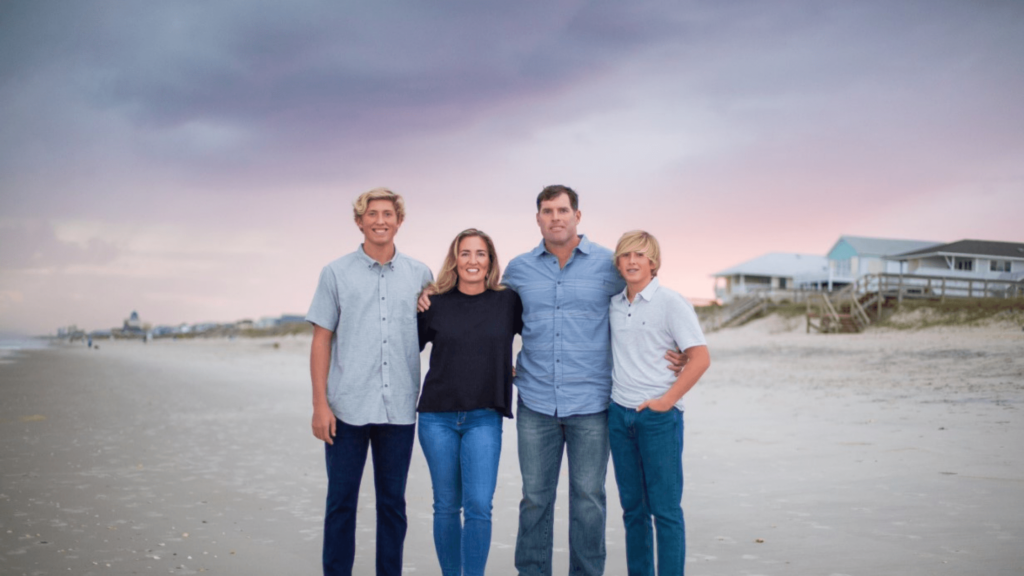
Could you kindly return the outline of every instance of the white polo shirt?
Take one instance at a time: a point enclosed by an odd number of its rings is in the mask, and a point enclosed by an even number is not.
[[[707,344],[692,305],[680,293],[660,286],[657,276],[630,303],[627,296],[628,288],[611,298],[609,313],[610,319],[613,362],[611,400],[621,406],[635,409],[645,401],[659,397],[667,391],[678,377],[665,367],[669,364],[664,358],[666,351],[677,348],[681,350]],[[682,397],[675,405],[677,409],[684,410]]]

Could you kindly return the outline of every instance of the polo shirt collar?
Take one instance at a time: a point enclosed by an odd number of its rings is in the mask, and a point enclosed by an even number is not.
[[[592,245],[591,241],[583,234],[579,235],[580,241],[575,249],[581,252],[581,253],[589,255],[591,253]],[[549,252],[546,249],[544,240],[542,238],[538,246],[531,251],[534,256],[540,256]]]
[[[654,277],[651,281],[637,296],[648,302],[651,302],[660,285],[658,277]],[[621,299],[628,301],[628,285],[620,294]]]
[[[367,267],[372,269],[376,265],[380,265],[380,263],[366,254],[362,243],[360,243],[357,252],[360,258],[367,266]],[[393,270],[396,262],[401,256],[396,247],[394,255],[390,261],[386,262],[383,266],[387,266]]]

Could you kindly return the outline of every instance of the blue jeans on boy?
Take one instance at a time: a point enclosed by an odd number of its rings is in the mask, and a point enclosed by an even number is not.
[[[532,410],[519,401],[517,414],[518,448],[523,487],[514,564],[520,575],[537,576],[551,576],[552,567],[554,507],[563,451],[569,455],[569,542],[570,552],[569,575],[603,575],[606,555],[605,532],[607,514],[605,484],[609,454],[607,412],[565,417],[549,416]]]
[[[326,510],[324,524],[323,565],[325,575],[351,576],[355,557],[356,514],[358,507],[358,495],[368,448],[372,448],[376,504],[376,571],[377,575],[400,576],[402,572],[403,545],[407,529],[405,491],[415,434],[415,425],[372,424],[361,426],[351,426],[336,418],[336,433],[332,444],[325,444],[328,485]]]
[[[629,576],[651,576],[655,575],[651,516],[655,519],[657,546],[657,575],[662,576],[676,576],[684,574],[686,552],[685,525],[681,504],[683,489],[682,455],[683,445],[683,413],[674,408],[662,413],[647,409],[641,412],[621,406],[613,402],[609,408],[609,435],[614,469],[620,497],[626,534],[627,569]]]
[[[429,467],[434,495],[434,511],[433,526],[435,547],[443,576],[483,576],[491,540],[491,517],[493,496],[496,486],[502,438],[502,415],[490,408],[464,412],[419,413],[419,441]]]

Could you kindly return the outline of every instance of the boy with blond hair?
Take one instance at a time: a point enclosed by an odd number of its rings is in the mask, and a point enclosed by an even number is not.
[[[613,361],[611,402],[608,413],[609,440],[626,532],[627,569],[630,576],[676,576],[685,573],[685,526],[681,504],[683,485],[682,455],[683,445],[683,398],[711,364],[706,343],[692,305],[678,293],[660,285],[657,276],[661,261],[660,247],[655,237],[647,232],[633,231],[622,235],[614,254],[615,265],[626,282],[626,288],[611,299],[609,312]],[[689,360],[677,375],[663,369],[662,355],[667,348],[677,348],[685,352]],[[654,563],[654,531],[657,537],[657,572]]]

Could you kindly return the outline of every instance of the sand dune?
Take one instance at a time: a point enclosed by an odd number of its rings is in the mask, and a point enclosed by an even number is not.
[[[1015,325],[825,336],[804,334],[801,321],[773,317],[708,337],[714,365],[688,399],[685,460],[689,574],[1023,574],[1024,432],[1024,333]],[[308,339],[286,339],[262,340],[101,343],[98,351],[78,346],[26,352],[0,368],[3,403],[0,416],[0,574],[197,574],[317,574],[325,483],[322,448],[309,433]],[[506,422],[489,572],[511,575],[519,493],[514,422]],[[408,490],[409,533],[404,561],[408,573],[438,574],[431,536],[431,495],[426,465],[417,445]],[[368,466],[361,501],[358,574],[373,573],[373,489]],[[625,573],[623,531],[613,478],[609,477],[608,574]],[[555,574],[567,573],[567,492],[563,481],[556,524]]]

